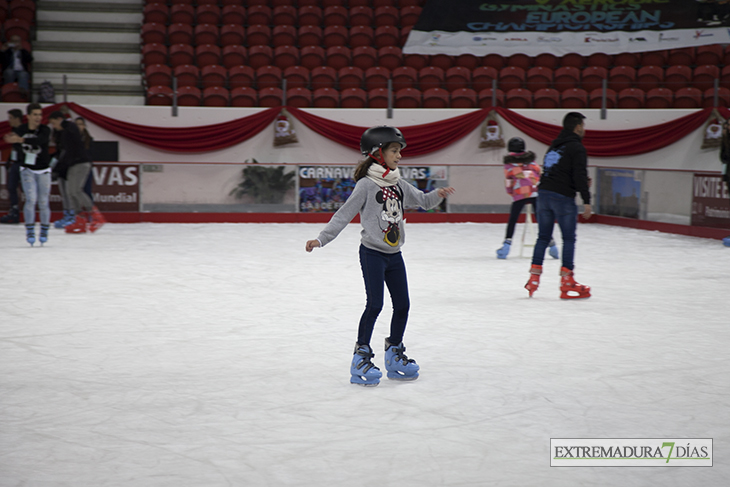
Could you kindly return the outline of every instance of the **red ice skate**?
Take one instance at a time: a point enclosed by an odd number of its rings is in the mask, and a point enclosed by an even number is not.
[[[525,287],[529,293],[529,297],[532,297],[533,293],[538,289],[540,278],[541,273],[542,275],[542,266],[533,264],[530,269],[530,277]]]
[[[590,287],[577,283],[574,278],[574,274],[572,270],[562,267],[561,270],[561,294],[560,299],[576,299],[587,298],[591,296]]]
[[[89,224],[88,230],[93,233],[102,227],[106,222],[103,216],[95,205],[90,213]]]
[[[80,215],[77,215],[74,222],[70,224],[65,227],[65,233],[87,233],[87,219]]]

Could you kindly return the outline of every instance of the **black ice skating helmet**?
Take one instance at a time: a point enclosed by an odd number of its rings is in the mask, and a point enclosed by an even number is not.
[[[400,130],[395,127],[383,125],[370,128],[365,131],[361,137],[360,147],[361,153],[365,156],[373,154],[379,155],[380,151],[378,149],[384,148],[388,143],[397,142],[401,145],[401,149],[405,148],[407,144]],[[383,157],[376,157],[378,160]]]
[[[515,153],[520,153],[525,151],[525,143],[523,139],[519,137],[512,137],[508,142],[508,152]]]

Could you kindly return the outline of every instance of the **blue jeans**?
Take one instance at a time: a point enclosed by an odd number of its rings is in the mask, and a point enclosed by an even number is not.
[[[39,174],[25,168],[21,168],[20,173],[23,190],[26,198],[23,211],[26,225],[31,225],[35,223],[35,208],[37,203],[40,213],[40,224],[50,224],[50,205],[51,171]]]
[[[366,307],[359,324],[358,335],[358,345],[370,344],[375,323],[383,306],[384,284],[388,287],[391,296],[393,311],[391,322],[389,342],[395,344],[401,343],[405,331],[410,305],[405,264],[400,251],[394,254],[387,254],[373,250],[361,245],[359,251],[367,298]]]
[[[537,200],[538,239],[534,248],[532,265],[542,265],[546,249],[549,245],[552,235],[555,221],[557,221],[561,231],[563,240],[562,257],[562,266],[572,270],[574,266],[574,258],[578,209],[574,199],[551,191],[539,190]]]
[[[9,83],[15,82],[17,80],[19,88],[24,91],[29,92],[30,78],[29,72],[25,71],[16,71],[9,67],[3,72],[4,82]]]

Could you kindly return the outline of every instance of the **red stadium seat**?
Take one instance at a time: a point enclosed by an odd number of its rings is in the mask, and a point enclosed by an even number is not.
[[[275,6],[272,12],[272,21],[274,26],[283,25],[288,25],[293,26],[297,25],[297,10],[294,6],[290,5],[282,5],[278,6]]]
[[[28,101],[27,94],[22,91],[16,81],[11,83],[6,83],[2,86],[1,90],[0,101],[7,103],[23,103]]]
[[[276,66],[270,65],[263,66],[256,69],[256,81],[258,89],[261,90],[265,88],[278,88],[282,86],[282,70]]]
[[[247,42],[250,47],[257,46],[269,46],[271,42],[272,37],[272,33],[270,27],[266,25],[250,25],[246,31]]]
[[[521,88],[515,88],[508,91],[506,95],[506,107],[513,109],[520,108],[532,108],[532,92],[528,90]]]
[[[526,77],[525,72],[522,68],[514,66],[508,66],[499,71],[498,84],[499,88],[508,93],[510,91],[514,89],[521,88],[524,86],[525,78]]]
[[[318,66],[311,70],[311,86],[313,90],[321,88],[335,88],[337,77],[337,73],[335,69],[328,66]]]
[[[347,88],[349,89],[342,90],[340,94],[340,104],[341,108],[367,108],[367,93],[363,90],[359,88]]]
[[[726,65],[726,66],[722,68],[720,76],[720,86],[723,87],[730,89],[730,65]]]
[[[636,81],[636,71],[633,67],[621,65],[613,68],[609,71],[608,86],[611,89],[617,92],[624,90],[633,86]]]
[[[172,101],[173,93],[171,88],[167,86],[152,86],[147,90],[146,103],[147,105],[164,106],[168,106],[172,105]]]
[[[480,66],[480,59],[472,54],[463,54],[456,56],[454,65],[464,67],[472,71]]]
[[[642,66],[638,71],[636,82],[637,87],[647,92],[655,88],[660,87],[664,80],[664,71],[660,66],[654,65]]]
[[[168,27],[168,42],[171,44],[193,44],[194,36],[193,25],[181,23],[173,24]]]
[[[593,53],[587,57],[586,62],[587,67],[596,66],[604,68],[608,70],[613,63],[613,56],[603,53]]]
[[[396,27],[388,25],[377,27],[374,32],[374,39],[373,41],[376,48],[381,48],[387,46],[400,46],[400,30]]]
[[[717,43],[712,45],[698,46],[696,52],[695,64],[698,66],[707,65],[718,65],[723,62],[724,54],[723,47]]]
[[[606,68],[599,66],[590,66],[583,69],[581,76],[581,87],[592,95],[593,91],[602,88],[604,79],[608,80],[608,71]]]
[[[373,44],[374,38],[374,33],[373,29],[369,26],[355,26],[349,29],[349,43],[351,48],[363,46],[369,46]]]
[[[426,0],[398,0],[398,4],[401,8],[409,6],[422,6],[425,4]]]
[[[205,24],[218,25],[221,21],[221,9],[217,5],[213,4],[201,4],[199,3],[195,11],[197,24]]]
[[[403,65],[403,57],[402,52],[400,48],[395,46],[388,46],[378,49],[378,65],[385,67],[391,70]]]
[[[366,70],[377,65],[377,52],[372,46],[361,46],[359,47],[355,47],[352,51],[352,65],[360,68]]]
[[[4,33],[6,39],[9,39],[15,35],[19,36],[22,41],[30,42],[30,38],[31,24],[25,20],[18,18],[8,18],[3,24]]]
[[[348,66],[339,70],[338,75],[338,84],[339,90],[343,90],[351,88],[360,88],[363,86],[364,78],[364,73],[362,69],[354,66]]]
[[[399,26],[399,10],[393,6],[378,6],[380,7],[375,7],[373,19],[374,25],[377,27],[388,25],[396,27]]]
[[[640,64],[640,56],[638,53],[628,52],[624,52],[614,56],[613,61],[613,66],[629,66],[635,68]]]
[[[475,69],[472,73],[472,85],[474,90],[478,93],[486,89],[492,89],[493,81],[498,78],[498,70],[489,66],[483,66]]]
[[[346,46],[349,42],[349,30],[344,25],[331,25],[324,28],[323,43],[323,47],[327,48],[335,46]]]
[[[435,54],[430,56],[429,66],[437,67],[445,71],[450,68],[454,66],[455,60],[452,56],[444,54]]]
[[[413,88],[416,86],[418,78],[418,72],[413,68],[405,66],[400,66],[391,71],[392,83],[392,87],[393,91],[398,91],[405,88]]]
[[[163,24],[153,23],[144,23],[141,28],[141,36],[143,44],[157,44],[164,45],[167,40],[167,30]]]
[[[245,30],[243,26],[234,24],[227,25],[222,25],[220,32],[220,40],[221,46],[242,45],[245,43],[246,36],[245,35]]]
[[[528,70],[526,74],[526,85],[531,91],[536,92],[537,90],[549,88],[553,85],[553,72],[551,68],[540,66],[536,66]]]
[[[169,66],[161,64],[153,64],[155,65],[150,65],[145,68],[145,79],[147,86],[172,86],[172,71]]]
[[[570,66],[564,66],[556,69],[554,72],[554,85],[555,89],[562,93],[564,91],[576,88],[580,85],[580,71],[578,68]]]
[[[229,45],[222,48],[222,63],[227,69],[231,69],[233,67],[246,64],[247,56],[246,48],[240,45]]]
[[[205,24],[200,24],[195,27],[194,32],[194,41],[196,45],[211,44],[217,44],[219,40],[219,31],[217,25]]]
[[[253,107],[257,106],[257,91],[250,87],[246,86],[239,86],[231,89],[230,93],[231,97],[231,106],[236,107]]]
[[[488,88],[478,92],[478,102],[479,108],[491,108],[497,106],[505,106],[505,95],[503,91],[498,89],[495,92],[492,88]],[[494,103],[496,100],[496,104]]]
[[[603,90],[599,88],[594,90],[589,93],[589,108],[601,108],[602,104]],[[610,89],[606,89],[606,108],[615,108],[617,104],[617,97],[616,92]]]
[[[245,87],[253,87],[255,79],[255,71],[250,66],[242,65],[230,68],[228,74],[228,81],[230,89]],[[233,90],[232,95],[233,97]]]
[[[298,36],[297,29],[291,25],[277,25],[273,28],[272,35],[272,47],[289,46],[296,46],[298,41]]]
[[[403,54],[403,65],[414,68],[418,71],[423,68],[427,66],[429,62],[427,56],[422,55],[418,54]]]
[[[692,69],[686,65],[674,65],[666,68],[664,79],[665,86],[673,91],[683,88],[688,87],[692,78]]]
[[[350,8],[358,6],[371,6],[371,1],[369,0],[347,0],[347,4]]]
[[[266,5],[254,5],[247,8],[248,25],[272,25],[272,13],[271,8]]]
[[[499,71],[506,66],[506,61],[504,57],[498,54],[489,54],[484,57],[483,66],[492,67]]]
[[[645,107],[648,108],[671,108],[673,101],[673,93],[671,90],[664,88],[653,88],[647,91]]]
[[[452,91],[450,96],[451,100],[450,105],[451,108],[477,108],[477,95],[475,91],[471,89],[467,88],[460,88]]]
[[[195,64],[195,52],[192,46],[188,44],[176,44],[171,46],[170,45],[169,56],[169,62],[172,68],[182,65],[191,65]]]
[[[152,43],[150,44],[144,44],[142,48],[142,61],[145,66],[148,66],[158,64],[167,64],[168,50],[166,46],[162,44]]]
[[[174,68],[174,75],[177,81],[177,87],[186,86],[192,86],[197,87],[200,79],[200,72],[198,67],[194,65],[187,64],[181,65]]]
[[[297,0],[296,4],[300,7],[307,6],[319,6],[320,4],[320,0]]]
[[[703,92],[709,89],[714,88],[715,80],[720,78],[720,69],[715,65],[701,65],[703,66],[698,66],[694,69],[692,81],[692,86]]]
[[[717,106],[723,107],[727,108],[730,104],[730,89],[719,87],[718,90],[718,99]],[[704,92],[703,97],[703,108],[712,108],[716,106],[714,101],[715,93],[714,89],[709,89]]]
[[[317,6],[311,6],[300,6],[298,13],[298,22],[300,26],[305,26],[309,25],[314,26],[320,26],[322,23],[323,16],[321,8]]]
[[[433,66],[429,66],[419,71],[419,84],[421,91],[425,92],[430,89],[435,88],[443,88],[445,77],[444,72],[441,68]]]
[[[455,66],[446,70],[444,79],[446,90],[453,93],[456,90],[469,88],[471,81],[471,71],[465,67]]]
[[[672,66],[679,65],[690,66],[695,64],[695,50],[691,47],[686,48],[676,49],[670,50],[667,62],[668,65]]]
[[[325,56],[325,52],[323,48],[319,46],[304,46],[300,51],[300,64],[306,67],[311,70],[319,66],[324,65]]]
[[[377,88],[368,91],[368,108],[388,108],[388,93],[387,89],[383,88]]]
[[[628,88],[621,90],[618,94],[618,101],[617,108],[628,108],[635,109],[644,108],[646,96],[643,90],[636,88]]]
[[[380,88],[387,89],[388,81],[390,78],[390,71],[386,68],[378,66],[367,69],[365,72],[365,79],[364,77],[365,88],[368,92]]]
[[[588,95],[585,90],[578,88],[565,89],[561,94],[561,108],[571,108],[575,109],[588,107]]]
[[[228,90],[221,86],[211,86],[213,87],[204,88],[202,95],[202,106],[219,107],[225,107],[230,105],[230,94]]]
[[[641,53],[641,65],[645,67],[648,66],[654,66],[663,67],[667,64],[668,56],[668,51],[664,50],[657,51],[650,51]]]
[[[563,55],[560,59],[560,67],[573,67],[581,69],[585,66],[586,62],[585,58],[581,54],[575,53],[570,53]]]
[[[308,88],[310,81],[310,70],[302,66],[292,66],[285,69],[283,73],[283,77],[287,82],[287,89],[292,88]]]
[[[271,88],[265,88],[258,91],[259,106],[266,107],[271,107],[282,106],[282,100],[283,94],[281,88],[269,87]]]
[[[422,102],[422,94],[418,89],[412,88],[404,88],[394,93],[394,100],[393,104],[395,108],[421,108]],[[448,93],[446,93],[447,99],[448,101]]]
[[[560,99],[560,95],[558,91],[554,89],[550,88],[542,88],[534,91],[534,95],[533,108],[560,108],[561,104]]]
[[[239,4],[224,5],[221,11],[221,23],[224,25],[228,25],[232,24],[239,25],[243,26],[246,22],[246,12],[244,7]]]
[[[24,20],[30,24],[34,24],[36,15],[36,6],[34,0],[11,0],[9,7],[9,17]]]
[[[248,48],[248,63],[252,68],[257,69],[263,66],[273,65],[273,52],[270,46],[255,45]]]
[[[559,66],[559,60],[554,54],[550,53],[542,53],[535,57],[533,65],[537,67],[545,67],[554,70]]]
[[[242,4],[242,0],[219,0],[219,2],[223,7],[231,5],[240,5]],[[250,1],[248,2],[251,6],[254,3]]]
[[[169,16],[169,8],[163,3],[149,3],[145,5],[143,12],[144,18],[143,23],[155,23],[159,24],[164,25],[168,22]]]
[[[198,88],[191,86],[178,86],[177,95],[177,102],[179,106],[199,106],[201,102],[202,95],[200,90]]]
[[[321,88],[313,91],[313,107],[320,108],[335,108],[339,107],[340,101],[340,95],[338,91],[334,89],[330,88]]]
[[[674,101],[672,107],[675,108],[701,108],[703,101],[703,95],[701,91],[696,88],[691,87],[687,87],[676,90],[674,96]]]
[[[312,95],[311,91],[305,88],[292,88],[287,90],[286,94],[287,98],[286,103],[289,106],[300,108],[312,107]]]
[[[531,58],[525,54],[518,53],[512,55],[507,58],[507,66],[515,66],[521,68],[526,71],[532,66],[533,62]]]
[[[346,7],[340,6],[332,6],[324,8],[323,15],[323,23],[325,27],[336,25],[344,26],[348,26],[348,11]],[[361,25],[359,24],[351,24],[354,25]]]
[[[334,46],[326,49],[326,64],[331,67],[337,70],[347,66],[351,64],[351,53],[350,49],[344,46]]]
[[[414,6],[403,6],[404,2],[400,0],[400,24],[402,27],[415,25],[417,22],[422,10],[420,6],[412,5]]]
[[[211,44],[198,45],[195,50],[196,58],[196,64],[200,67],[215,64],[222,64],[222,53],[219,46]],[[249,56],[249,62],[251,62],[251,58]]]
[[[394,0],[373,0],[372,3],[373,8],[377,9],[379,7],[386,6],[390,6],[392,7],[396,5],[396,1]],[[347,3],[351,6],[351,1]]]
[[[194,24],[195,18],[195,14],[194,7],[189,4],[181,4],[173,4],[170,10],[170,23],[175,24],[180,23],[190,25]]]
[[[322,44],[323,34],[321,27],[312,25],[305,25],[298,28],[298,43],[300,48],[307,46],[319,46]]]
[[[274,49],[274,55],[273,64],[277,66],[283,70],[291,66],[298,65],[299,63],[299,51],[296,47],[290,46],[279,46]]]
[[[210,65],[202,68],[200,72],[201,76],[201,84],[203,88],[207,88],[215,86],[224,87],[226,86],[227,76],[227,70],[224,66],[218,65]]]
[[[322,9],[323,8],[324,8],[332,6],[339,6],[344,7],[346,3],[346,0],[321,0]],[[349,1],[348,4],[349,6]]]
[[[349,11],[350,26],[362,25],[373,26],[373,10],[369,7],[359,6],[357,7],[351,7]]]

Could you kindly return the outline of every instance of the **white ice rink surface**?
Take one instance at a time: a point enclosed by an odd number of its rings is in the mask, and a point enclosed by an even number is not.
[[[385,379],[375,389],[349,384],[349,364],[365,297],[358,259],[359,225],[350,225],[333,244],[307,255],[303,245],[324,227],[320,224],[109,224],[94,235],[67,235],[56,229],[44,249],[25,245],[22,225],[0,227],[0,487],[17,487],[420,486],[730,486],[730,304],[730,250],[717,241],[599,225],[579,225],[576,278],[593,289],[593,298],[563,302],[558,297],[559,263],[547,257],[541,288],[531,300],[523,288],[530,264],[516,246],[506,262],[494,258],[506,226],[490,224],[410,224],[403,252],[408,270],[412,305],[405,345],[421,367],[421,379],[406,384]],[[549,438],[714,438],[713,467],[688,468],[550,467]],[[390,309],[388,298],[374,333],[375,363],[383,369],[382,341],[388,333]]]

